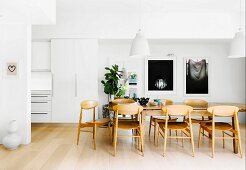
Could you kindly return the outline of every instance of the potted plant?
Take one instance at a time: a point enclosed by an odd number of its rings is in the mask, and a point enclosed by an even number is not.
[[[127,87],[128,89],[128,84],[124,84],[126,85],[120,85],[119,88],[118,92],[116,93],[116,97],[120,97],[118,98],[124,97],[124,96],[126,93]]]
[[[104,76],[105,78],[106,79],[101,81],[101,82],[104,86],[104,91],[107,95],[108,93],[109,99],[108,97],[109,101],[110,101],[114,99],[114,94],[115,96],[118,92],[120,87],[119,84],[120,76],[121,76],[120,74],[118,65],[112,65],[111,68],[107,67],[104,68],[107,70],[107,74],[106,72]]]

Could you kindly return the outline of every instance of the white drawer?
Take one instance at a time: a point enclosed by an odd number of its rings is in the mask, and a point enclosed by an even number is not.
[[[52,101],[32,101],[31,104],[31,112],[45,112],[49,111],[50,112],[51,110],[51,105],[52,107],[51,102]]]
[[[33,112],[31,115],[31,122],[34,123],[47,123],[51,122],[51,112]]]

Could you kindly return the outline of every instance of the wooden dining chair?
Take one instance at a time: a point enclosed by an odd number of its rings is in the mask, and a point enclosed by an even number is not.
[[[208,103],[207,101],[199,99],[188,99],[184,101],[184,105],[185,104],[194,108],[196,108],[196,110],[193,110],[191,114],[195,113],[195,115],[199,116],[200,114],[201,118],[202,119],[196,118],[198,119],[192,118],[192,122],[195,123],[200,123],[209,121],[209,118],[207,118],[211,115],[207,112]]]
[[[192,155],[194,158],[194,143],[193,136],[192,121],[190,115],[193,109],[191,106],[181,105],[170,105],[162,108],[163,112],[165,112],[166,117],[171,116],[187,116],[188,118],[188,122],[183,122],[185,121],[179,122],[169,122],[167,118],[165,121],[166,122],[159,122],[158,133],[158,135],[157,146],[159,142],[159,136],[161,135],[164,139],[164,143],[163,156],[165,156],[166,150],[167,138],[181,138],[182,140],[182,146],[183,148],[185,138],[190,139],[192,147]],[[168,130],[174,130],[181,131],[181,136],[168,136]]]
[[[80,137],[80,132],[92,132],[93,134],[94,146],[95,151],[96,149],[96,135],[97,127],[108,126],[108,127],[110,131],[110,120],[109,118],[105,118],[99,119],[96,120],[96,107],[98,106],[98,102],[93,100],[84,100],[86,101],[82,101],[80,105],[80,114],[78,126],[77,142],[77,146],[78,145]],[[93,110],[92,113],[93,117],[92,121],[88,122],[82,123],[83,113],[84,110]],[[90,127],[94,129],[91,131],[82,131],[81,128],[87,128],[85,127]]]
[[[114,104],[131,104],[136,103],[133,99],[119,98],[120,99],[115,99],[111,102]]]
[[[143,111],[143,107],[141,106],[136,105],[132,105],[118,104],[113,107],[113,109],[115,112],[115,117],[113,121],[114,134],[113,136],[114,154],[115,157],[116,153],[117,137],[129,137],[136,138],[140,139],[141,149],[143,157],[144,155],[144,144],[143,137],[144,137],[142,117],[141,112]],[[137,131],[136,135],[134,132],[131,136],[127,135],[118,135],[118,129],[131,130],[135,130]],[[119,115],[121,114],[122,115],[133,115],[138,119],[133,120],[129,120],[119,119]]]
[[[112,101],[112,105],[114,106],[120,104],[134,104],[137,102],[132,99],[120,98],[119,99],[115,99]],[[121,118],[126,119],[127,119],[126,115],[121,115],[123,116],[118,118],[123,119]],[[130,119],[133,119],[133,115],[132,116],[131,114]]]
[[[207,122],[211,122],[210,115],[211,117],[210,113],[207,112],[208,102],[204,100],[198,99],[187,99],[184,101],[184,105],[185,104],[194,108],[196,108],[196,110],[193,110],[191,114],[191,115],[193,114],[197,116],[195,117],[201,117],[199,118],[190,118],[192,119],[192,123],[196,123],[200,124],[200,127],[202,123],[203,124]],[[206,131],[202,130],[202,135],[205,136],[205,132]],[[184,120],[185,120],[187,121],[188,120],[184,118]]]
[[[159,117],[161,116],[156,117],[154,116],[150,116],[149,132],[149,136],[150,138],[151,130],[152,125],[154,128],[154,143],[156,143],[156,136],[157,126],[159,122],[165,122],[165,117]],[[174,104],[173,103],[173,101],[169,99],[163,99],[161,103],[163,105],[161,106],[166,106]],[[178,119],[176,118],[171,118],[171,116],[169,116],[169,120],[170,122],[174,122]],[[170,129],[170,136],[172,132],[171,131]],[[177,132],[176,133],[177,135]]]
[[[223,149],[225,146],[225,139],[235,139],[239,142],[238,146],[241,158],[242,156],[242,149],[241,140],[240,129],[239,125],[238,114],[239,108],[234,106],[213,106],[215,107],[210,107],[206,110],[212,115],[212,122],[210,122],[203,124],[200,126],[198,143],[198,147],[199,147],[201,135],[200,135],[202,130],[204,130],[208,132],[211,136],[212,142],[212,158],[214,157],[215,139],[222,139],[223,141]],[[215,117],[232,117],[233,120],[234,118],[235,124],[235,129],[230,123],[226,122],[215,122]],[[215,136],[215,132],[216,130],[218,131],[222,131],[222,137],[219,137]],[[232,133],[234,135],[229,134],[228,132]],[[227,137],[224,136],[227,135]]]

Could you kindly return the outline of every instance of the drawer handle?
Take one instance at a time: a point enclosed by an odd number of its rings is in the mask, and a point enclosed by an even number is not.
[[[30,96],[33,97],[49,97],[47,96]]]
[[[30,102],[33,103],[49,103],[46,101],[39,101],[35,102],[35,101]]]
[[[41,112],[39,113],[30,113],[33,114],[47,114],[49,113]]]

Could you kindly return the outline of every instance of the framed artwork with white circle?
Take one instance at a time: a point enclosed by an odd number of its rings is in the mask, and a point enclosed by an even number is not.
[[[145,91],[146,95],[154,95],[171,94],[175,94],[176,92],[176,57],[166,57],[164,58],[150,58],[146,59],[145,64]]]

